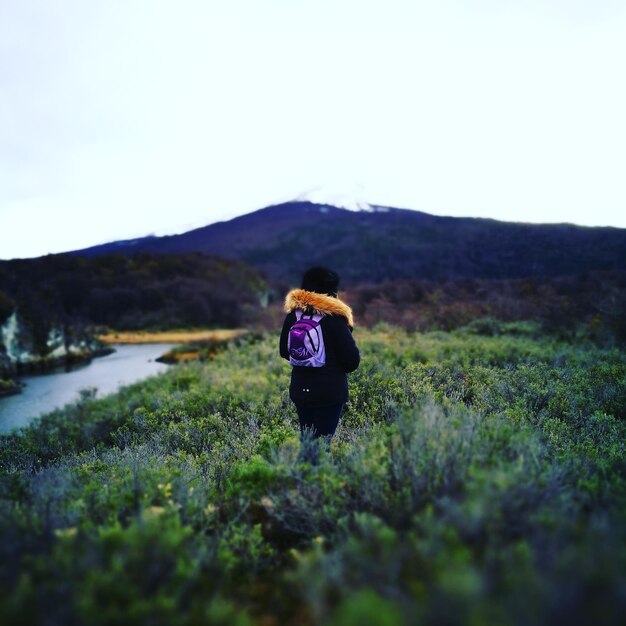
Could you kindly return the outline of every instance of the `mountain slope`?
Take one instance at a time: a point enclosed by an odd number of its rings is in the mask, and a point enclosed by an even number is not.
[[[163,254],[197,252],[244,260],[278,280],[297,281],[303,269],[313,264],[324,263],[337,269],[348,284],[403,278],[450,279],[465,278],[509,278],[556,275],[599,270],[619,270],[626,266],[626,229],[582,227],[568,224],[532,224],[501,222],[488,219],[441,217],[416,211],[385,207],[372,207],[372,211],[351,211],[328,205],[298,201],[271,206],[225,222],[216,223],[178,235],[148,238],[102,245],[74,252],[82,256],[97,256],[114,252],[128,254],[150,252]]]

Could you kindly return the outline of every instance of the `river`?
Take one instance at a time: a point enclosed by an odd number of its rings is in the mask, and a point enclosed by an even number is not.
[[[0,432],[7,432],[17,427],[25,426],[36,417],[61,407],[78,399],[80,390],[93,387],[97,388],[97,398],[114,392],[123,386],[165,371],[170,366],[154,361],[171,348],[173,344],[139,344],[121,345],[113,345],[116,351],[109,355],[93,359],[89,364],[78,367],[68,372],[58,371],[46,374],[19,377],[19,381],[26,384],[21,394],[0,398]]]

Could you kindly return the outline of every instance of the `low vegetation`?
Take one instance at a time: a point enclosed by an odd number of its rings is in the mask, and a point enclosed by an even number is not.
[[[362,349],[362,367],[351,376],[351,401],[328,454],[323,448],[314,455],[299,443],[296,416],[286,394],[289,366],[277,356],[277,335],[245,337],[207,361],[175,366],[164,375],[127,387],[118,394],[96,401],[87,391],[78,403],[44,417],[29,428],[0,438],[0,621],[7,624],[329,625],[464,624],[532,625],[620,623],[626,609],[626,356],[620,350],[545,336],[535,323],[480,322],[452,332],[417,332],[386,325],[354,332]]]
[[[493,335],[502,334],[502,322],[535,323],[535,336],[547,335],[569,341],[590,340],[604,345],[615,344],[626,345],[626,271],[588,272],[556,277],[431,281],[418,279],[387,281],[377,285],[362,284],[349,289],[348,299],[361,323],[370,326],[383,321],[412,330],[451,330],[472,324],[474,331]],[[510,325],[506,332],[516,332]]]

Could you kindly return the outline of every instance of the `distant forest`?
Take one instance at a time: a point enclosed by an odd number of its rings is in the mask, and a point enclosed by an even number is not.
[[[583,272],[578,274],[554,277],[494,280],[482,279],[467,279],[452,281],[403,280],[359,286],[349,290],[345,294],[353,308],[358,323],[369,327],[382,320],[411,330],[451,330],[470,325],[477,334],[496,335],[513,329],[498,322],[536,321],[539,330],[565,340],[584,338],[604,342],[626,343],[626,272]]]
[[[198,253],[171,255],[143,253],[136,255],[117,254],[87,258],[74,255],[56,255],[37,259],[0,262],[0,325],[17,309],[22,324],[43,353],[50,328],[62,327],[71,334],[88,333],[98,326],[121,330],[163,330],[175,328],[208,327],[272,329],[279,326],[282,315],[282,298],[291,284],[279,279],[270,280],[243,261],[221,259]],[[427,280],[419,278],[353,283],[342,295],[353,307],[358,325],[371,327],[382,321],[412,330],[451,330],[471,325],[475,333],[495,335],[513,328],[499,323],[531,321],[541,330],[563,339],[587,338],[604,343],[626,343],[626,272],[587,272],[561,276],[493,279],[479,278]]]
[[[171,256],[144,254],[129,256],[120,254],[88,259],[69,255],[52,255],[35,259],[0,262],[0,325],[17,309],[21,320],[40,341],[44,341],[50,328],[56,326],[100,325],[120,329],[161,329],[196,326],[209,327],[235,327],[246,323],[268,290],[267,283],[257,271],[241,262],[191,253]]]

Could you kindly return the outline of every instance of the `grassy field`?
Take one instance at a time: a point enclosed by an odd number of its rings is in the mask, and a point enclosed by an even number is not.
[[[277,335],[245,337],[207,361],[177,365],[161,376],[130,386],[100,401],[89,398],[45,417],[26,430],[0,438],[0,619],[5,624],[155,624],[393,626],[400,624],[542,625],[619,624],[626,613],[626,356],[621,350],[561,342],[539,335],[531,323],[501,324],[498,336],[483,336],[480,324],[454,332],[414,333],[383,325],[354,333],[362,351],[362,366],[351,377],[351,400],[329,452],[320,449],[317,465],[302,460],[295,413],[286,394],[290,366],[277,356]]]

